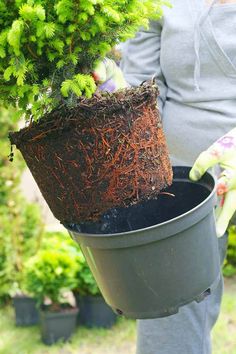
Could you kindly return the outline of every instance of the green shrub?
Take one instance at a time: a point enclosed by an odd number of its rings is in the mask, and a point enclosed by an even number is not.
[[[35,297],[40,305],[44,304],[45,299],[50,299],[52,303],[52,307],[56,309],[65,301],[63,294],[66,291],[72,290],[75,286],[76,282],[76,274],[78,270],[78,265],[74,257],[67,253],[60,250],[44,250],[41,251],[29,261],[25,275],[25,284],[27,291]]]
[[[26,203],[24,199],[18,198],[14,200],[15,204],[7,207],[0,206],[0,219],[1,223],[0,234],[0,240],[1,246],[0,255],[0,279],[1,283],[0,290],[0,298],[10,295],[13,295],[18,292],[24,292],[23,281],[23,275],[25,264],[29,258],[35,255],[39,249],[42,235],[42,231],[41,216],[37,205]]]
[[[76,257],[77,255],[77,246],[75,242],[71,239],[67,231],[65,229],[64,233],[63,231],[48,231],[44,233],[42,244],[42,249],[45,250],[51,250],[51,249],[63,252],[70,253],[72,257]]]
[[[0,0],[1,17],[0,22],[0,82],[1,100],[7,105],[17,106],[19,109],[14,117],[16,118],[26,113],[37,118],[41,116],[47,111],[58,105],[63,98],[70,104],[76,96],[84,95],[90,98],[96,88],[91,72],[98,59],[103,58],[111,49],[114,45],[134,35],[140,26],[147,26],[149,18],[159,18],[162,14],[162,5],[166,4],[166,0],[38,0]]]
[[[229,231],[228,247],[226,260],[224,265],[223,272],[226,277],[230,277],[236,275],[236,226],[231,226],[228,231]]]
[[[0,108],[0,167],[1,171],[0,176],[0,263],[0,302],[1,302],[15,292],[22,289],[22,280],[24,265],[27,259],[36,253],[39,248],[42,234],[42,225],[40,212],[38,206],[27,203],[21,194],[19,188],[20,179],[25,165],[16,151],[15,162],[17,168],[13,169],[8,159],[9,149],[9,143],[7,135],[9,130],[16,128],[10,121],[9,116],[14,113]]]
[[[78,293],[82,295],[97,295],[101,293],[94,278],[83,255],[81,250],[78,244],[70,238],[70,237],[67,233],[59,232],[57,233],[49,233],[44,237],[43,248],[48,249],[61,250],[59,251],[64,252],[74,258],[77,264],[76,282],[75,282],[73,291]]]

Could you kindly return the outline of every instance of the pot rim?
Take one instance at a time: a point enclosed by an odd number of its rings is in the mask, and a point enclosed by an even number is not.
[[[156,224],[146,227],[128,231],[116,233],[90,233],[80,232],[76,230],[69,224],[62,224],[68,231],[77,234],[75,235],[85,236],[89,238],[93,238],[114,237],[118,237],[126,235],[132,235],[144,231],[151,231],[155,229],[164,227],[169,224],[180,221],[182,219],[187,217],[191,214],[196,212],[209,202],[211,199],[215,199],[214,194],[216,197],[216,179],[214,175],[208,171],[207,171],[200,180],[196,181],[192,181],[188,178],[190,183],[196,184],[201,182],[202,178],[210,177],[212,181],[213,188],[208,196],[203,201],[193,208],[182,214],[158,224]],[[192,167],[188,166],[173,166],[173,169],[180,169],[185,172],[189,173]],[[184,178],[176,177],[173,181],[183,181]]]
[[[79,309],[76,305],[75,307],[65,309],[58,311],[50,311],[40,308],[40,311],[39,309],[40,314],[44,316],[45,317],[59,317],[68,316],[77,315],[75,314],[79,313]]]

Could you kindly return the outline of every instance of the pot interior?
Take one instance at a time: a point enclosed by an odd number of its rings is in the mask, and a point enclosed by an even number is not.
[[[159,224],[172,219],[189,211],[204,201],[211,193],[214,187],[214,180],[208,173],[203,179],[198,182],[192,182],[187,178],[189,170],[190,169],[184,168],[184,175],[179,176],[178,171],[180,170],[175,170],[175,177],[172,185],[161,193],[156,199],[149,200],[126,208],[117,208],[111,209],[103,215],[99,221],[94,223],[88,223],[68,225],[70,229],[81,233],[96,234],[110,234],[126,232],[144,228]]]

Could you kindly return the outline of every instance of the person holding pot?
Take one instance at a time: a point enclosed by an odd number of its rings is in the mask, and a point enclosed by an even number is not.
[[[172,8],[165,8],[163,17],[160,21],[150,22],[150,27],[139,31],[134,38],[122,45],[122,61],[119,69],[111,59],[106,59],[98,65],[94,74],[97,81],[101,84],[100,89],[111,91],[130,85],[137,86],[144,81],[155,77],[160,91],[158,102],[169,150],[172,165],[186,165],[193,166],[189,175],[192,180],[198,180],[208,168],[216,167],[221,171],[218,175],[217,190],[219,197],[219,205],[216,211],[216,222],[221,262],[222,264],[226,253],[227,241],[226,229],[236,209],[236,37],[235,32],[236,10],[236,0],[172,0]],[[212,293],[199,303],[193,302],[180,308],[177,314],[162,319],[138,320],[137,354],[211,354],[211,331],[218,317],[223,290],[223,276]]]

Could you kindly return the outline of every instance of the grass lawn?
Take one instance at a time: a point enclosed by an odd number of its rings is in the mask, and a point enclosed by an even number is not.
[[[225,279],[225,290],[224,294],[222,307],[220,316],[217,322],[213,332],[213,354],[236,354],[236,277],[232,279]]]
[[[47,347],[41,343],[38,327],[22,328],[15,327],[14,322],[14,316],[11,307],[0,310],[0,353],[3,354],[135,354],[135,321],[120,319],[112,329],[106,330],[79,328],[67,344],[60,343],[51,347]],[[213,354],[236,354],[236,278],[230,280],[226,278],[225,285],[225,291],[221,314],[213,334]],[[190,353],[182,353],[185,354],[192,354]]]
[[[89,329],[79,326],[69,342],[65,344],[61,343],[49,347],[41,343],[39,330],[37,326],[23,328],[14,326],[14,315],[10,306],[5,309],[0,311],[0,354],[119,354],[133,354],[135,350],[135,321],[120,318],[117,324],[111,329]]]

